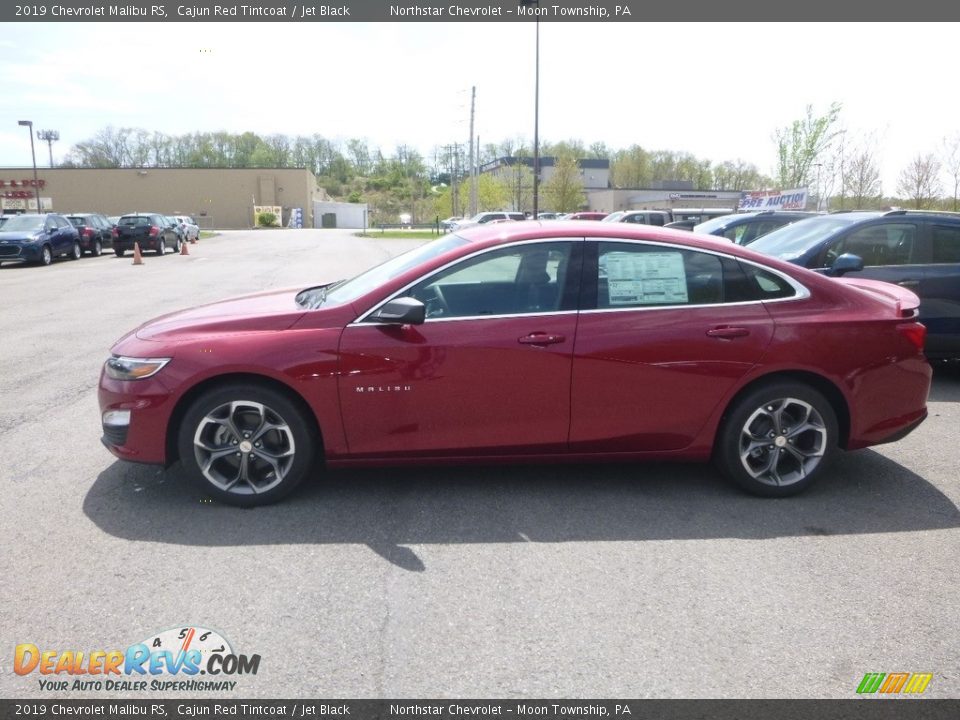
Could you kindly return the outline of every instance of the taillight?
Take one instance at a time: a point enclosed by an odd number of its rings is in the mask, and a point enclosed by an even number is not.
[[[84,227],[83,232],[83,236],[88,238],[93,236],[94,232],[92,228],[88,227]]]
[[[158,235],[159,233],[159,227],[155,226],[151,226],[149,233],[149,237],[154,237]]]
[[[112,237],[117,238],[119,237],[119,229],[118,227],[114,227],[111,229],[111,233]]]
[[[919,350],[923,349],[927,333],[927,329],[922,323],[902,323],[897,325],[897,330],[905,337]]]

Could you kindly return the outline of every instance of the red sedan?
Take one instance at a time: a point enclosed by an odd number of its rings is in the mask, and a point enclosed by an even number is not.
[[[99,393],[105,446],[123,460],[168,464],[178,459],[206,492],[225,502],[249,506],[275,501],[295,488],[322,458],[326,465],[663,459],[714,460],[723,473],[748,491],[767,496],[796,494],[822,473],[834,452],[893,441],[912,431],[925,417],[931,371],[922,353],[926,328],[916,321],[918,298],[903,288],[875,281],[832,279],[738,246],[679,231],[633,224],[555,221],[496,224],[447,235],[345,281],[304,289],[263,293],[178,312],[148,322],[116,343],[101,375]]]

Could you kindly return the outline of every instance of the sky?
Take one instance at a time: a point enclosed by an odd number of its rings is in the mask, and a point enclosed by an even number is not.
[[[54,162],[62,161],[72,146],[108,126],[135,127],[172,134],[202,131],[315,134],[337,141],[360,136],[389,155],[398,144],[412,145],[429,157],[435,146],[468,141],[471,87],[476,87],[476,132],[483,144],[514,138],[532,139],[534,122],[534,24],[527,22],[473,23],[421,23],[404,21],[373,23],[0,23],[0,166],[31,166],[28,132],[16,122],[32,119],[35,129],[59,130],[61,140],[53,145]],[[884,192],[893,194],[899,172],[916,154],[938,153],[945,137],[960,135],[960,95],[951,86],[956,70],[956,24],[810,23],[586,23],[544,22],[540,24],[540,142],[576,139],[617,149],[637,144],[649,150],[686,151],[715,163],[742,158],[772,176],[776,160],[774,131],[802,117],[808,104],[821,113],[833,102],[842,103],[841,123],[854,141],[871,140],[881,167]],[[49,164],[47,143],[37,144],[37,163]]]

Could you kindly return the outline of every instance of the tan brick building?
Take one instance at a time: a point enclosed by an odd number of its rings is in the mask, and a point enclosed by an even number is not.
[[[313,202],[327,200],[327,195],[309,170],[282,168],[237,169],[193,168],[141,168],[80,169],[72,168],[37,168],[43,210],[63,213],[87,211],[113,215],[144,211],[194,216],[202,228],[241,229],[253,226],[253,205],[279,206],[283,208],[283,225],[287,222],[291,208],[303,208],[303,227],[314,227]],[[33,168],[0,168],[0,208],[9,213],[36,206],[32,184]]]

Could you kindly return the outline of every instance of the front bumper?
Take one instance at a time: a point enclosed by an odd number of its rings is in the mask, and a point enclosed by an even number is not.
[[[42,257],[41,251],[43,247],[41,243],[12,243],[0,245],[0,262],[40,262]]]
[[[108,377],[101,371],[98,395],[101,414],[102,444],[118,458],[130,461],[155,464],[168,464],[167,429],[175,402],[172,394],[157,377],[134,381],[120,381]],[[122,421],[124,416],[128,418],[126,422]]]

